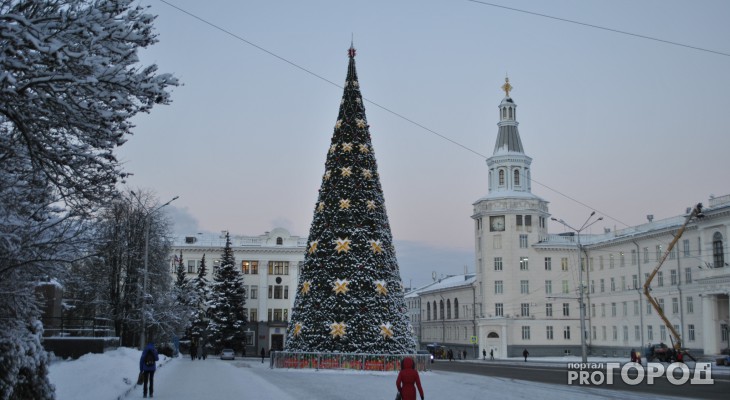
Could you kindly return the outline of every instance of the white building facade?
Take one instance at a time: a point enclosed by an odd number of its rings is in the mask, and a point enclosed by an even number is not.
[[[245,236],[231,235],[232,248],[236,262],[243,274],[246,293],[246,306],[248,321],[246,328],[246,354],[259,354],[262,347],[267,351],[283,349],[286,338],[286,331],[297,288],[299,267],[303,262],[306,249],[306,237],[293,236],[284,228],[277,228],[258,236]],[[172,249],[171,270],[174,275],[176,266],[173,260],[181,254],[189,278],[196,277],[203,255],[205,255],[208,281],[213,282],[213,271],[219,264],[225,242],[225,235],[213,236],[191,235],[175,239]]]
[[[476,272],[473,279],[476,334],[480,348],[498,358],[520,356],[525,348],[534,356],[580,355],[581,351],[579,296],[582,281],[584,290],[586,338],[588,352],[593,355],[624,356],[633,348],[638,349],[660,341],[670,344],[670,333],[643,295],[643,284],[686,219],[684,215],[614,231],[606,230],[600,235],[581,233],[548,234],[550,216],[547,201],[531,193],[531,158],[525,154],[517,126],[516,105],[509,95],[510,87],[508,80],[503,87],[506,95],[499,106],[498,133],[493,155],[486,160],[489,171],[488,194],[473,203]],[[689,348],[692,354],[719,354],[722,349],[730,347],[728,335],[730,278],[727,244],[730,233],[730,195],[710,199],[704,209],[704,218],[692,220],[652,282],[651,292],[676,330],[681,333],[683,347]],[[421,344],[439,341],[455,347],[464,340],[448,336],[448,332],[462,332],[461,321],[442,319],[429,323],[429,307],[440,306],[439,300],[463,296],[467,289],[460,286],[421,294],[421,316],[424,326]],[[584,256],[578,256],[579,242]],[[578,268],[582,259],[584,270]]]

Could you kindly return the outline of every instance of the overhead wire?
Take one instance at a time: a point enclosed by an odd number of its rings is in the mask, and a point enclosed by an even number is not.
[[[211,27],[253,47],[310,75],[340,89],[344,89],[344,87],[296,63],[247,39],[176,5],[166,0],[158,0],[161,2]],[[534,15],[590,27],[667,43],[699,50],[730,56],[730,54],[724,53],[645,36],[566,19],[500,5],[477,0],[466,0],[476,3]],[[380,109],[445,140],[484,159],[489,157],[440,133],[420,123],[368,98],[363,97],[364,100]],[[607,217],[629,228],[630,225],[604,212],[570,196],[531,177],[531,181],[561,196]]]

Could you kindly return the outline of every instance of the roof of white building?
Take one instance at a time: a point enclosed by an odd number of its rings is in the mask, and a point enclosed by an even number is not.
[[[230,234],[231,243],[233,247],[267,247],[271,246],[288,247],[306,247],[307,237],[292,236],[286,229],[277,227],[261,235],[254,236]],[[198,233],[175,236],[173,239],[173,247],[198,247],[202,246],[215,247],[224,247],[226,240],[226,231],[222,231],[220,234],[208,233]],[[277,244],[278,239],[281,239],[281,244]]]
[[[449,276],[438,280],[432,284],[420,290],[419,294],[423,294],[440,291],[452,289],[461,286],[469,286],[473,284],[476,280],[476,276],[472,273],[470,274],[465,274]]]

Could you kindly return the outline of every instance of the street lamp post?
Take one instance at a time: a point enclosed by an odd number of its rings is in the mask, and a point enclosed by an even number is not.
[[[140,345],[140,349],[143,349],[146,343],[146,318],[145,307],[147,295],[148,269],[149,232],[150,228],[149,218],[156,212],[179,198],[179,196],[175,196],[171,200],[152,210],[147,213],[144,218],[145,226],[145,239],[144,262],[144,269],[142,295],[143,299],[141,313],[142,313],[141,324]],[[142,207],[144,207],[138,195],[133,191],[130,192],[137,200]]]
[[[579,255],[579,311],[580,319],[581,341],[582,362],[586,364],[587,360],[586,333],[585,318],[585,313],[586,313],[584,300],[585,286],[583,280],[583,270],[582,255],[583,251],[580,239],[580,234],[581,232],[599,221],[603,220],[602,216],[592,222],[588,223],[595,214],[594,210],[579,229],[574,228],[561,219],[551,218],[552,220],[560,223],[566,227],[576,232],[577,238],[577,243]]]

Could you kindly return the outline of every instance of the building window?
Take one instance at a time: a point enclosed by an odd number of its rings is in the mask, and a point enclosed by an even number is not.
[[[625,267],[625,256],[624,252],[620,252],[620,266],[621,268]]]
[[[688,257],[690,257],[690,243],[689,239],[684,239],[683,242],[683,254],[685,258]]]
[[[563,257],[562,259],[561,257],[561,270],[564,271],[568,271],[568,259],[567,257]]]
[[[628,305],[626,301],[623,301],[622,304],[622,314],[623,316],[627,316],[628,314]]]
[[[643,255],[644,263],[648,263],[649,261],[649,252],[648,247],[644,247],[643,250]]]
[[[676,270],[672,269],[671,271],[670,269],[670,285],[675,286],[677,285],[677,277],[678,275]]]
[[[592,280],[590,282],[590,293],[595,293],[595,282],[596,281]]]
[[[634,274],[633,276],[632,274],[632,288],[634,289],[638,289],[639,287],[638,279],[638,275]]]
[[[495,303],[495,316],[501,317],[504,315],[503,312],[503,303]]]
[[[450,299],[447,299],[447,304],[446,302],[447,308],[447,319],[451,319],[451,304]]]
[[[528,303],[521,303],[521,307],[520,308],[522,317],[529,317],[530,315],[530,309],[529,311],[530,304]]]
[[[520,283],[520,288],[521,294],[529,294],[529,280],[521,280]]]
[[[498,174],[499,182],[499,186],[504,186],[505,182],[505,171],[503,170],[499,170]]]
[[[713,268],[720,268],[724,267],[724,253],[722,233],[716,232],[713,236]]]
[[[253,308],[249,310],[249,320],[250,322],[254,322],[258,321],[257,309]]]
[[[605,284],[604,279],[600,279],[600,291],[601,293],[605,292]]]
[[[550,280],[546,280],[545,283],[545,293],[548,294],[552,294],[552,281]]]
[[[520,270],[528,270],[528,257],[520,257]]]
[[[617,341],[618,339],[618,333],[617,326],[613,326],[612,329],[612,337],[613,341]]]
[[[569,293],[569,285],[568,280],[562,280],[562,293],[565,294]]]
[[[195,273],[196,271],[196,260],[188,260],[188,264],[187,273]]]
[[[665,341],[666,339],[666,326],[662,325],[659,326],[660,334],[660,339],[661,341]]]
[[[430,302],[427,302],[427,321],[430,321],[431,319],[431,311]]]
[[[617,306],[615,302],[612,302],[611,305],[611,315],[612,317],[616,317],[617,315]]]
[[[686,298],[687,312],[689,314],[693,313],[694,309],[693,304],[693,296],[692,298],[691,296]]]
[[[570,326],[565,326],[564,329],[564,339],[566,340],[570,340],[571,336],[570,335]]]
[[[663,275],[663,271],[659,271],[657,275],[658,281],[658,287],[663,287],[664,285]]]
[[[525,215],[524,219],[525,223],[525,226],[530,227],[531,227],[531,215]]]
[[[658,303],[659,307],[662,312],[665,310],[664,301],[664,299],[658,299]]]
[[[528,246],[528,235],[524,234],[521,234],[519,237],[520,244],[520,248],[527,248]]]
[[[258,287],[254,285],[251,285],[250,290],[250,299],[257,299],[258,295]]]
[[[457,319],[459,318],[459,312],[458,308],[459,306],[458,299],[454,299],[454,318]]]
[[[612,292],[617,290],[616,289],[615,278],[611,277],[613,278],[610,278],[610,287]]]
[[[653,335],[653,327],[652,325],[648,325],[647,328],[647,338],[649,341],[653,341],[654,340]]]
[[[545,257],[544,260],[545,265],[545,269],[546,271],[550,271],[551,269],[551,257]]]
[[[692,270],[690,267],[686,267],[688,268],[685,268],[685,283],[689,284],[692,283]]]
[[[601,256],[599,256],[599,270],[603,270],[604,268],[604,258],[601,254]]]
[[[516,224],[518,228],[522,226],[523,224],[522,215],[516,215]]]
[[[528,326],[522,326],[522,330],[521,328],[522,334],[522,339],[525,340],[530,340],[530,327]]]
[[[601,303],[601,317],[605,317],[606,315],[606,310],[605,303]]]
[[[546,338],[549,340],[553,340],[554,336],[553,335],[553,327],[551,326],[547,326],[546,329]]]
[[[637,315],[639,315],[640,309],[639,301],[638,300],[634,300],[633,303],[634,312],[632,313],[636,316]]]
[[[621,290],[624,291],[626,290],[626,276],[621,276]]]
[[[289,275],[289,261],[269,261],[268,268],[268,275]]]
[[[721,342],[723,342],[727,343],[729,339],[728,324],[721,324]]]
[[[592,303],[594,304],[591,304],[591,315],[592,317],[596,317],[596,304]]]
[[[647,302],[646,307],[646,315],[651,315],[652,313],[652,308],[653,308],[651,303]]]
[[[640,328],[640,326],[636,325],[634,327],[635,335],[635,339],[633,340],[640,340],[641,333]]]
[[[695,341],[695,328],[694,324],[689,324],[688,327],[688,340],[691,341]]]
[[[248,260],[250,261],[242,261],[241,266],[241,270],[243,274],[258,274],[258,261],[252,261]]]
[[[546,317],[552,317],[553,315],[553,310],[552,303],[546,303]]]
[[[503,281],[501,280],[498,280],[494,281],[494,293],[497,294],[502,294],[503,292]]]
[[[636,250],[631,250],[631,265],[636,265],[637,263],[637,254]]]
[[[612,269],[615,267],[615,263],[614,254],[609,254],[609,268]]]
[[[570,304],[568,303],[563,303],[562,306],[563,312],[563,316],[569,316],[570,314]]]
[[[672,299],[672,311],[674,314],[678,314],[679,312],[679,305],[678,298],[674,297]]]
[[[245,342],[247,346],[252,346],[254,343],[254,332],[245,332],[246,334],[245,338]]]
[[[440,311],[440,319],[443,320],[445,319],[444,308],[444,302],[445,301],[441,300],[439,305]]]
[[[283,245],[283,239],[281,237],[277,237],[276,241],[276,245]]]
[[[503,267],[502,257],[494,257],[494,270],[497,271],[502,271]]]
[[[514,184],[515,186],[519,186],[520,184],[520,174],[519,170],[514,170]],[[510,108],[510,112],[511,114],[511,110]]]

